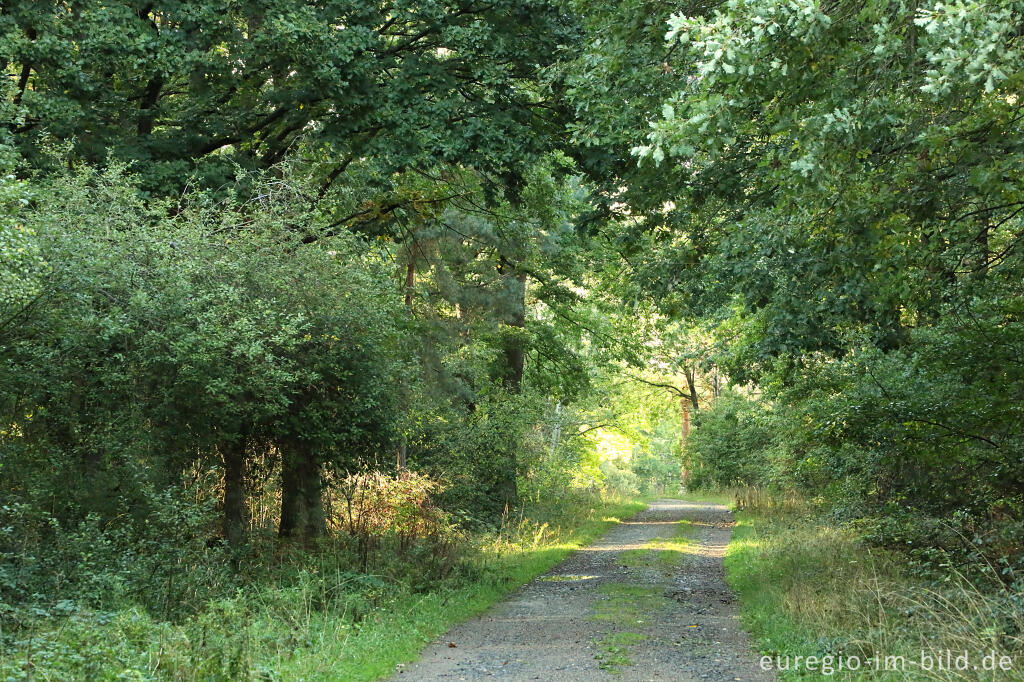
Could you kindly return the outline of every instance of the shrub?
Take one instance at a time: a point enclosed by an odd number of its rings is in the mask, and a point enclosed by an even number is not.
[[[713,402],[711,406],[698,414],[684,452],[684,462],[688,473],[687,486],[694,488],[727,488],[747,486],[762,486],[774,480],[772,457],[777,445],[765,408],[759,403],[732,392]]]
[[[410,560],[418,576],[417,584],[421,585],[445,578],[456,562],[460,545],[465,539],[464,533],[458,529],[451,514],[441,510],[433,496],[441,492],[441,486],[434,480],[422,474],[406,471],[391,476],[379,471],[365,470],[340,476],[331,488],[337,492],[332,508],[332,516],[339,530],[350,538],[356,545],[361,569],[365,572],[371,564],[374,553],[391,552]]]

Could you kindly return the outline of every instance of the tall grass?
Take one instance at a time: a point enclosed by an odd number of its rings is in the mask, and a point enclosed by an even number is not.
[[[909,572],[901,554],[866,546],[851,529],[822,521],[805,502],[748,494],[726,560],[729,581],[740,595],[742,616],[764,654],[793,661],[795,656],[856,656],[862,661],[879,661],[884,669],[886,656],[894,656],[891,670],[834,671],[834,677],[881,679],[1024,680],[1024,597],[995,579],[979,585],[951,568],[939,580],[926,580]],[[821,677],[820,664],[818,670],[789,670],[782,673],[784,679]],[[999,655],[1012,658],[1012,669],[999,669]],[[966,654],[967,670],[956,670],[956,659]],[[985,670],[986,655],[994,654],[995,670]],[[952,663],[951,669],[938,669],[939,658]]]

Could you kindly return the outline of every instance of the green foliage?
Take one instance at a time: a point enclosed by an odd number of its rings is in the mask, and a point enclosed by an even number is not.
[[[1019,232],[1020,178],[1004,170],[1021,161],[1022,143],[1015,121],[1017,72],[1004,65],[1021,61],[1018,37],[988,28],[990,4],[974,2],[951,8],[882,1],[826,8],[812,2],[733,3],[704,16],[673,16],[667,42],[678,49],[678,92],[666,100],[646,144],[637,146],[637,154],[674,166],[685,161],[686,180],[673,200],[705,283],[702,305],[712,309],[737,292],[747,316],[756,316],[757,332],[741,378],[763,375],[772,358],[793,358],[812,353],[844,354],[855,336],[885,350],[904,344],[909,329],[951,312],[943,307],[966,287],[989,297],[1000,289],[999,281],[1016,281],[1017,255],[1011,246]],[[1020,19],[1020,3],[1001,3],[998,12]],[[1002,55],[990,62],[978,57],[978,51]]]
[[[481,397],[469,414],[458,415],[435,408],[418,423],[417,439],[410,442],[410,455],[415,465],[439,478],[445,485],[439,498],[446,507],[487,522],[493,522],[503,513],[508,502],[499,490],[506,473],[520,459],[528,459],[530,444],[525,437],[535,418],[534,407],[523,397],[498,393]]]
[[[0,480],[6,497],[0,516],[0,615],[4,671],[76,678],[108,676],[113,669],[141,675],[213,679],[270,673],[309,661],[321,625],[334,622],[342,635],[379,622],[418,593],[434,605],[441,590],[485,580],[492,601],[510,584],[475,555],[467,526],[502,545],[544,547],[555,532],[543,524],[507,527],[516,503],[502,491],[510,473],[518,473],[527,496],[557,508],[559,523],[568,522],[566,505],[593,510],[596,499],[572,490],[583,439],[569,437],[549,456],[550,432],[543,416],[552,392],[580,401],[577,416],[585,412],[590,378],[611,354],[587,355],[588,333],[572,319],[560,328],[554,315],[515,328],[500,306],[462,299],[453,287],[449,299],[403,303],[389,259],[390,242],[334,232],[302,179],[286,166],[215,194],[197,190],[167,203],[145,198],[134,175],[113,162],[105,171],[83,170],[33,180],[30,202],[12,202],[12,219],[31,228],[39,264],[33,305],[23,306],[2,337]],[[450,241],[439,263],[466,280],[487,272],[494,291],[506,285],[496,267],[507,239],[528,237],[518,258],[554,278],[574,273],[558,264],[559,249],[582,249],[567,228],[579,191],[541,168],[525,192],[525,207],[498,202],[491,243],[484,251],[488,267],[454,258],[466,244]],[[284,516],[288,466],[311,470],[313,491],[304,501],[322,499],[329,539],[273,545],[266,531]],[[526,373],[526,389],[514,394],[496,371],[510,333],[521,333],[527,348],[542,347],[547,359]],[[453,334],[431,317],[444,314],[449,302],[470,303],[479,311]],[[411,470],[392,478],[381,473],[403,439]],[[565,284],[552,280],[541,294],[566,311]],[[422,636],[410,631],[398,639],[404,652]],[[451,622],[431,611],[430,622]],[[544,552],[536,566],[554,561]],[[457,390],[441,379],[457,377]],[[423,277],[420,292],[435,283]]]
[[[40,257],[53,267],[39,282],[38,301],[4,335],[0,389],[5,426],[0,438],[0,469],[9,518],[3,602],[11,605],[32,598],[81,600],[94,606],[136,599],[162,614],[189,608],[183,594],[199,594],[187,576],[203,574],[208,540],[219,533],[212,521],[224,452],[252,439],[281,443],[297,437],[313,444],[316,462],[345,467],[370,460],[389,444],[394,425],[392,380],[406,361],[397,351],[403,319],[381,294],[389,286],[386,276],[373,266],[356,240],[338,237],[323,245],[303,246],[281,235],[281,222],[304,218],[282,207],[253,216],[247,205],[204,204],[201,195],[172,218],[141,203],[132,182],[115,169],[102,176],[88,172],[36,185],[34,203],[21,208],[15,219],[35,230]]]
[[[692,486],[753,485],[821,497],[844,519],[862,518],[874,542],[909,547],[916,561],[935,563],[953,549],[943,524],[962,534],[957,560],[979,570],[991,561],[1010,583],[1019,571],[1021,502],[1021,337],[1023,187],[1017,169],[1024,161],[1019,95],[1024,59],[1019,31],[1024,9],[1019,2],[906,3],[886,0],[824,4],[807,0],[680,7],[671,17],[603,4],[594,13],[592,46],[565,67],[579,111],[581,141],[597,135],[620,155],[628,144],[641,165],[635,171],[606,159],[595,173],[611,187],[607,238],[621,250],[631,281],[613,280],[622,297],[649,295],[662,314],[710,332],[705,359],[722,368],[734,384],[758,390],[759,400],[728,397],[701,411],[686,453]],[[668,31],[664,37],[648,27],[648,20]]]
[[[544,103],[536,85],[538,69],[551,62],[557,44],[572,40],[571,24],[555,3],[539,0],[506,0],[479,6],[433,0],[395,5],[344,1],[312,3],[302,0],[246,5],[222,0],[137,4],[7,2],[0,18],[0,68],[4,73],[4,103],[20,111],[21,120],[11,126],[13,141],[34,167],[51,167],[45,149],[54,142],[70,142],[77,160],[100,165],[110,158],[135,165],[146,191],[162,195],[179,192],[195,169],[205,186],[217,187],[237,176],[237,170],[270,168],[299,147],[322,163],[316,171],[325,189],[352,163],[364,157],[388,170],[458,161],[500,174],[513,174],[524,160],[544,153],[557,122],[541,114]]]
[[[760,404],[737,394],[729,394],[713,402],[711,407],[701,412],[695,423],[695,430],[688,441],[685,450],[684,464],[688,472],[687,486],[697,489],[717,489],[748,486],[763,486],[771,480],[771,454],[776,446],[775,435],[769,416]]]
[[[4,214],[0,219],[0,335],[7,326],[11,326],[30,303],[39,295],[43,278],[47,273],[48,267],[41,255],[35,232],[32,228],[21,223],[13,217],[21,207],[29,202],[30,191],[27,183],[17,180],[14,175],[5,173],[0,179],[0,210]]]
[[[769,0],[672,7],[650,2],[500,0],[482,6],[443,0],[381,5],[296,0],[244,4],[223,1],[137,4],[7,2],[0,13],[0,518],[0,639],[26,655],[37,640],[39,668],[54,676],[108,676],[112,660],[126,674],[221,678],[285,675],[284,651],[317,650],[327,622],[351,629],[321,650],[334,653],[386,603],[420,592],[444,605],[434,586],[488,573],[465,556],[470,528],[501,543],[542,545],[551,529],[510,521],[523,500],[538,505],[600,491],[636,495],[675,487],[682,462],[693,488],[752,487],[817,499],[874,544],[899,547],[922,574],[950,560],[1014,586],[1024,567],[1024,406],[1022,108],[1024,6],[1017,0],[940,2]],[[277,525],[288,564],[276,573],[268,531]],[[330,676],[317,658],[294,676]],[[218,633],[217,621],[244,622],[257,624]],[[693,418],[694,433],[682,443],[684,414]],[[316,553],[322,534],[338,556]]]
[[[479,577],[489,587],[471,593],[463,614],[501,593],[527,569],[494,568],[470,555],[483,533],[502,549],[538,551],[529,567],[555,560],[551,527],[522,520],[522,500],[548,506],[555,523],[577,524],[564,505],[593,510],[597,490],[636,494],[671,483],[678,455],[674,410],[660,402],[637,409],[637,398],[620,389],[612,406],[598,404],[619,361],[641,362],[636,340],[644,322],[617,309],[625,285],[607,286],[619,248],[581,218],[615,186],[601,158],[565,154],[566,90],[586,88],[555,62],[583,40],[586,19],[559,1],[505,0],[481,6],[433,0],[395,5],[291,1],[248,6],[224,1],[137,4],[8,2],[0,13],[0,396],[0,649],[10,676],[179,678],[332,677],[351,634],[378,618],[400,631],[403,612],[383,609],[422,594],[436,628],[448,588]],[[629,444],[598,457],[587,428],[622,415]],[[414,627],[397,638],[404,656],[422,635]]]

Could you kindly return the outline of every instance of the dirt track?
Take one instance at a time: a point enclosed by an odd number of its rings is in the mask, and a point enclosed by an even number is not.
[[[478,680],[483,679],[575,681],[594,680],[768,680],[738,623],[734,597],[725,582],[722,559],[733,525],[728,511],[724,506],[675,500],[659,500],[628,522],[616,526],[597,543],[575,553],[549,573],[525,585],[483,616],[459,625],[427,648],[418,662],[399,669],[393,680]],[[671,541],[681,529],[679,521],[689,521],[689,541]]]

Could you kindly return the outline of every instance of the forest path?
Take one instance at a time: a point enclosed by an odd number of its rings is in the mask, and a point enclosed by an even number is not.
[[[723,556],[734,526],[728,509],[721,505],[666,499],[656,501],[631,520],[618,524],[597,543],[578,551],[547,574],[531,581],[484,615],[458,625],[426,649],[419,661],[400,668],[392,680],[478,680],[482,679],[575,681],[606,680],[769,680],[771,676],[761,671],[746,634],[740,629],[734,597],[724,578]]]

